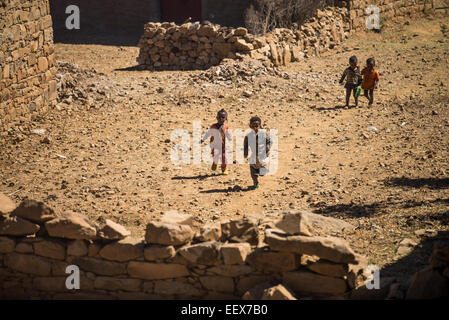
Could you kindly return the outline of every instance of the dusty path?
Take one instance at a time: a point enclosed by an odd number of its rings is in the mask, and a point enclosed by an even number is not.
[[[448,230],[449,212],[449,104],[447,66],[449,62],[449,39],[440,32],[440,20],[423,20],[408,24],[392,23],[380,34],[360,34],[334,50],[282,69],[288,76],[260,76],[251,81],[239,81],[239,77],[227,83],[200,80],[201,72],[151,72],[133,70],[139,48],[89,45],[56,44],[57,60],[77,63],[81,69],[93,70],[80,85],[88,90],[84,94],[92,98],[80,108],[69,100],[52,115],[11,129],[8,135],[0,136],[0,191],[11,195],[17,202],[26,197],[45,201],[60,213],[69,210],[86,214],[93,220],[112,219],[127,226],[136,235],[142,235],[147,221],[156,218],[169,208],[193,214],[197,223],[254,213],[269,217],[289,208],[302,208],[341,218],[359,227],[355,234],[347,236],[354,249],[381,267],[402,258],[396,253],[400,240],[411,238],[419,244],[421,240],[414,232],[419,229]],[[213,122],[217,111],[223,107],[228,111],[230,128],[246,129],[251,115],[260,115],[266,128],[279,130],[279,166],[277,174],[263,177],[260,189],[253,191],[228,192],[228,188],[238,185],[244,188],[251,184],[248,165],[230,165],[230,176],[212,176],[208,164],[175,166],[170,162],[170,133],[177,128],[192,131],[193,121],[200,120],[204,131]],[[352,54],[357,54],[362,67],[368,57],[375,56],[381,77],[380,89],[376,93],[376,104],[368,109],[366,99],[361,98],[361,108],[342,109],[344,89],[336,83]],[[411,262],[404,274],[410,274],[427,262],[425,254]],[[29,129],[46,128],[46,142],[41,135],[30,134]],[[371,126],[378,128],[377,133],[366,130]],[[248,90],[253,93],[248,97],[243,93]]]

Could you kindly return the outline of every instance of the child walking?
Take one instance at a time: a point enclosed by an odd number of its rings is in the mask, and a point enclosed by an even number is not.
[[[232,139],[231,133],[229,127],[225,123],[228,118],[227,112],[222,108],[217,114],[217,123],[213,124],[201,140],[201,144],[205,141],[210,137],[210,142],[211,152],[213,159],[213,163],[211,168],[213,172],[217,169],[217,165],[221,156],[221,169],[223,175],[228,175],[227,167],[226,152],[226,138],[230,140]]]
[[[378,72],[374,69],[375,65],[375,61],[374,58],[369,58],[366,63],[366,67],[362,70],[363,79],[362,84],[362,88],[364,91],[364,95],[368,100],[369,98],[369,105],[370,107],[373,103],[374,99],[374,89],[377,89],[377,85],[380,77],[379,76]]]
[[[253,186],[249,189],[255,189],[259,188],[259,182],[258,180],[259,176],[265,176],[268,172],[268,157],[270,150],[272,144],[271,139],[262,128],[262,122],[259,117],[255,116],[250,119],[250,124],[251,132],[246,135],[244,141],[244,155],[245,159],[248,158],[249,149],[251,149],[251,156],[248,161],[250,165],[250,171],[253,182]]]
[[[346,103],[345,107],[349,107],[349,103],[351,94],[353,92],[356,108],[358,105],[358,98],[356,94],[357,87],[361,84],[362,78],[359,66],[357,66],[357,57],[352,55],[349,59],[349,67],[345,69],[339,82],[341,85],[346,77],[346,82],[345,86],[346,90]]]

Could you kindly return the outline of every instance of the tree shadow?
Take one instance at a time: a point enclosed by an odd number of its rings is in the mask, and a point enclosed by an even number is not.
[[[389,178],[384,181],[385,185],[389,186],[398,187],[405,187],[416,188],[427,187],[433,189],[444,189],[449,188],[449,178],[409,178],[404,177],[400,178]]]
[[[449,198],[447,199],[438,199],[422,201],[407,200],[403,201],[395,201],[391,200],[375,202],[368,204],[358,204],[350,203],[325,206],[315,205],[316,209],[312,211],[320,214],[330,214],[339,213],[349,215],[355,217],[368,217],[379,213],[381,209],[389,207],[399,207],[404,209],[422,206],[428,204],[440,203],[449,204]],[[442,220],[446,223],[449,222],[449,211],[445,213],[434,215],[427,215],[426,217],[430,220]]]

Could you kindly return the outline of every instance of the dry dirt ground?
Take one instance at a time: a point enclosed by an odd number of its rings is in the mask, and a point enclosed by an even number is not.
[[[304,209],[343,219],[358,227],[355,233],[346,236],[355,251],[367,256],[370,262],[382,268],[387,276],[408,276],[428,263],[429,245],[426,236],[435,239],[435,232],[449,230],[449,95],[448,90],[449,38],[443,35],[440,25],[448,19],[438,18],[423,18],[418,20],[389,22],[381,32],[358,33],[334,50],[282,68],[277,76],[270,72],[253,77],[238,75],[221,82],[212,71],[166,72],[139,71],[134,68],[139,48],[98,45],[56,44],[57,60],[79,64],[80,80],[70,80],[58,109],[45,117],[18,124],[0,136],[0,190],[19,202],[26,197],[44,201],[58,212],[73,211],[82,213],[99,222],[107,218],[127,226],[136,235],[143,235],[146,223],[171,209],[193,214],[197,224],[224,218],[240,217],[253,212],[264,218],[276,217],[281,211],[291,208]],[[175,165],[170,161],[171,132],[176,129],[193,130],[193,121],[201,121],[203,131],[214,122],[217,111],[223,107],[228,111],[230,128],[247,129],[249,118],[254,115],[261,116],[266,129],[278,129],[279,166],[276,174],[262,177],[261,188],[254,191],[245,190],[252,183],[248,164],[230,164],[228,176],[212,175],[208,164],[194,165]],[[338,85],[338,80],[352,54],[357,55],[362,68],[367,58],[375,57],[381,79],[373,107],[367,107],[367,99],[360,97],[360,107],[344,109],[344,88]],[[405,237],[415,241],[416,245],[398,255],[399,244]],[[414,234],[419,228],[428,230],[424,237]],[[32,134],[31,129],[45,129],[45,134]],[[243,191],[229,192],[237,184]],[[367,130],[373,125],[378,132]]]

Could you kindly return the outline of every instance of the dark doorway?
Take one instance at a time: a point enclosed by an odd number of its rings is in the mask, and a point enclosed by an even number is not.
[[[191,17],[193,21],[202,21],[201,4],[201,0],[161,0],[161,11],[162,21],[166,21],[173,22],[180,24],[184,22],[187,18]]]

